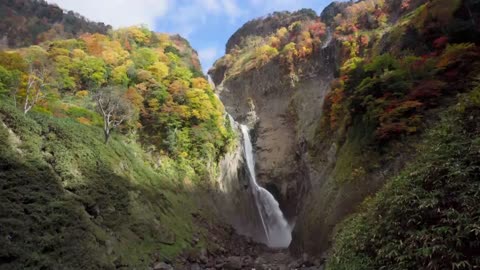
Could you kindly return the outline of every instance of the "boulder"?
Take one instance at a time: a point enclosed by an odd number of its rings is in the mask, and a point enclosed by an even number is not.
[[[208,263],[208,254],[206,249],[204,248],[202,248],[200,252],[199,259],[201,263],[206,264]]]
[[[190,266],[190,270],[202,270],[202,269],[199,264],[195,264],[197,263],[193,264]]]
[[[236,256],[231,256],[227,258],[226,263],[224,266],[225,268],[223,269],[233,270],[237,270],[242,269],[242,257]]]
[[[153,267],[153,270],[174,270],[174,269],[171,265],[164,262],[158,262],[160,263],[156,263]]]

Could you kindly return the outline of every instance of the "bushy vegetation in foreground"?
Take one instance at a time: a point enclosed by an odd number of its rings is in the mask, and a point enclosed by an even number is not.
[[[194,232],[201,234],[202,230],[194,225],[191,214],[198,209],[201,192],[186,186],[192,170],[164,156],[160,164],[155,163],[137,144],[120,135],[114,135],[108,145],[104,144],[101,128],[82,124],[70,118],[58,118],[35,112],[25,115],[13,105],[0,101],[0,206],[0,264],[2,269],[111,269],[118,267],[144,269],[156,259],[169,258],[190,247]]]
[[[440,124],[425,135],[423,142],[418,148],[418,157],[398,176],[393,179],[377,194],[363,203],[358,213],[345,220],[339,227],[334,240],[334,245],[327,269],[333,270],[372,269],[476,269],[480,267],[480,209],[478,205],[480,198],[480,86],[474,90],[462,96],[459,103],[444,113]]]

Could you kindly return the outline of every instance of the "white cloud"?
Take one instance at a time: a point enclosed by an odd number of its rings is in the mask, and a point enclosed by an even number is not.
[[[164,16],[167,12],[172,3],[172,0],[137,0],[133,1],[127,0],[49,0],[49,2],[58,4],[61,8],[75,11],[89,19],[95,21],[104,22],[115,27],[131,26],[132,25],[145,24],[154,29],[156,18]]]
[[[220,50],[216,47],[205,47],[207,48],[203,48],[198,51],[199,58],[202,64],[205,74],[208,70],[216,59],[220,56]]]
[[[138,0],[134,1],[128,0],[47,0],[51,3],[54,3],[67,10],[72,10],[80,14],[93,21],[103,22],[111,25],[116,28],[134,25],[145,24],[151,29],[155,29],[155,22],[160,18],[174,23],[174,29],[169,29],[170,31],[179,33],[187,37],[193,31],[200,25],[205,24],[208,16],[226,16],[230,22],[233,22],[245,14],[238,4],[238,0],[190,0],[186,1],[172,0]]]
[[[261,0],[249,0],[250,5],[255,8],[256,13],[262,13],[265,15],[268,13],[275,11],[284,11],[286,10],[291,11],[295,11],[303,8],[312,6],[312,2],[315,3],[315,1],[309,0],[267,0],[269,1]],[[320,3],[323,1],[318,1],[318,8],[315,8],[315,10],[318,11],[321,6],[322,8],[324,3]],[[326,0],[322,2],[327,2]]]
[[[211,17],[219,17],[224,16],[230,23],[234,22],[245,14],[238,4],[238,0],[189,0],[187,1],[176,1],[170,8],[163,20],[172,23],[172,28],[168,31],[178,33],[187,38],[192,32],[197,31],[197,29],[206,24],[208,19]]]
[[[204,48],[199,50],[198,52],[200,60],[203,62],[211,62],[214,60],[215,60],[219,53],[219,50],[215,47],[207,47],[209,48]]]
[[[199,1],[201,5],[202,5],[208,10],[206,11],[214,12],[218,12],[221,10],[221,6],[218,0],[203,0]]]
[[[242,11],[238,5],[235,0],[223,0],[221,1],[223,8],[223,9],[228,17],[230,17],[230,19],[235,19],[241,16],[243,12]]]

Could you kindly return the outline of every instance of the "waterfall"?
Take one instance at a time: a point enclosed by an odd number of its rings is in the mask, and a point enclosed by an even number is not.
[[[215,84],[210,75],[207,75],[208,82],[212,89],[215,89],[216,88]]]
[[[332,31],[329,26],[329,28],[327,30],[327,36],[326,40],[322,46],[322,49],[324,49],[328,47],[332,41],[333,40],[333,36]]]
[[[266,241],[265,242],[269,247],[276,248],[284,248],[288,247],[291,241],[291,228],[283,215],[278,203],[270,192],[257,184],[254,166],[253,151],[249,134],[249,130],[247,126],[241,125],[241,131],[243,136],[244,148],[244,155],[249,173],[248,178],[249,176],[250,187],[261,222],[262,227]]]
[[[291,234],[292,228],[285,218],[276,200],[270,192],[258,185],[256,178],[254,156],[253,149],[247,126],[238,124],[229,114],[226,114],[230,123],[231,127],[239,132],[243,139],[243,143],[238,143],[237,148],[225,155],[220,161],[220,174],[217,181],[220,193],[217,194],[217,204],[219,209],[223,214],[227,222],[231,224],[235,229],[237,233],[250,237],[257,242],[263,243],[272,248],[284,248],[288,247],[291,241]]]

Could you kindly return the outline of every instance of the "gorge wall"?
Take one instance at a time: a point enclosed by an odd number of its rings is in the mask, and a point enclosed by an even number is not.
[[[460,36],[461,29],[449,30],[447,38],[442,30],[448,23],[468,21],[469,1],[373,1],[331,3],[318,18],[301,18],[286,27],[280,22],[274,23],[278,27],[266,33],[261,20],[254,20],[238,30],[227,46],[226,55],[217,61],[209,73],[217,87],[217,92],[226,109],[236,120],[253,128],[253,142],[255,150],[258,181],[275,196],[288,220],[295,224],[290,250],[298,255],[304,252],[320,256],[332,245],[332,238],[337,225],[349,215],[355,212],[365,199],[376,194],[390,177],[398,174],[415,152],[415,142],[419,134],[438,121],[437,114],[445,109],[453,100],[451,93],[468,88],[468,84],[439,83],[435,88],[438,93],[431,95],[419,90],[427,81],[444,80],[445,69],[421,64],[422,58],[432,62],[441,61],[447,51],[447,40],[453,43],[474,41],[469,34]],[[265,19],[270,26],[272,20],[284,20],[283,16],[273,14]],[[412,70],[421,66],[430,69],[427,73]]]
[[[298,214],[303,211],[307,196],[311,193],[312,187],[322,185],[328,172],[327,165],[320,167],[314,163],[308,146],[315,144],[315,135],[322,109],[322,105],[326,95],[330,90],[330,81],[333,79],[337,63],[338,45],[333,42],[319,52],[314,60],[301,64],[307,75],[295,85],[291,85],[289,80],[278,75],[285,73],[278,60],[269,63],[257,70],[252,70],[224,81],[216,81],[218,93],[227,111],[240,122],[248,125],[253,128],[253,137],[255,148],[257,176],[259,183],[272,193],[279,202],[282,209],[289,222],[296,225],[296,234],[303,232],[303,220],[297,218]],[[313,242],[317,243],[317,237]],[[327,148],[327,152],[332,150]]]
[[[306,150],[308,141],[313,140],[316,121],[321,112],[321,105],[325,96],[329,89],[329,81],[333,79],[335,46],[331,46],[322,51],[319,62],[304,65],[311,69],[312,77],[293,87],[287,81],[279,77],[282,71],[278,62],[271,62],[261,69],[248,72],[225,82],[218,87],[220,97],[229,113],[236,119],[253,127],[257,161],[256,164],[258,180],[278,198],[287,216],[293,218],[297,208],[296,203],[303,187],[303,179],[308,178],[308,173],[304,171]]]

